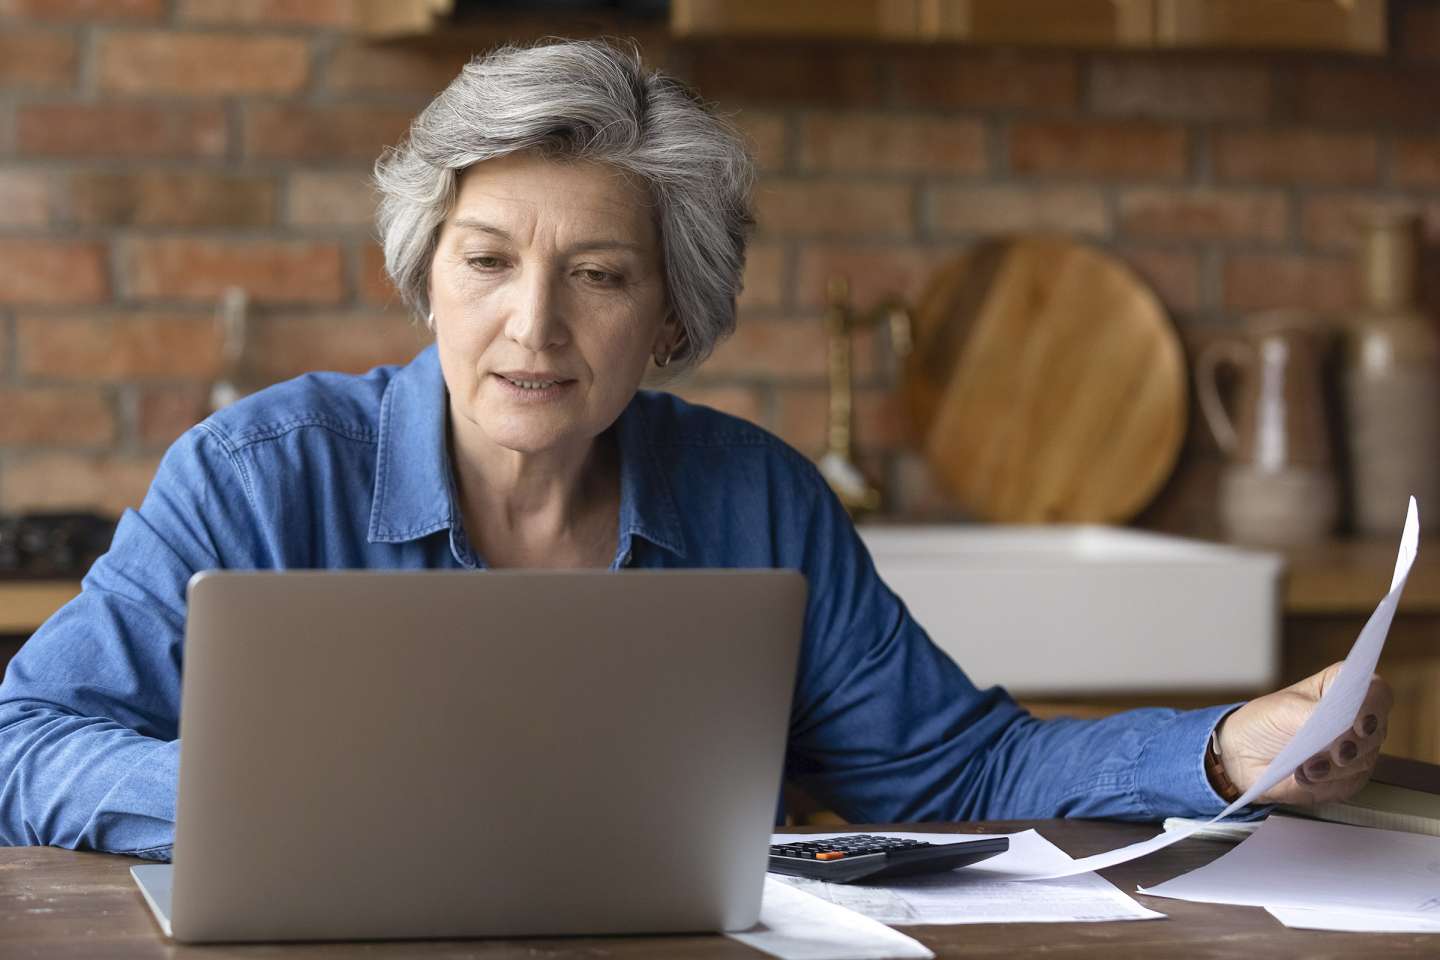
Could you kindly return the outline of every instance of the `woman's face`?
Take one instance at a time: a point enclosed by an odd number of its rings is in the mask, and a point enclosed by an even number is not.
[[[576,161],[550,161],[531,154],[518,154],[473,165],[460,178],[457,200],[441,231],[431,267],[430,294],[441,364],[449,392],[454,429],[466,440],[485,439],[510,450],[529,454],[586,446],[616,420],[638,388],[651,355],[675,343],[667,309],[661,255],[649,197],[640,186],[612,168]]]

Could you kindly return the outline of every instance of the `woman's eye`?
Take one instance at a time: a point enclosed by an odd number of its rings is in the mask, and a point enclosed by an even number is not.
[[[577,271],[580,278],[588,283],[605,286],[618,284],[622,278],[617,274],[593,268],[583,268]]]
[[[504,262],[500,257],[488,255],[468,256],[465,261],[472,267],[482,270],[495,270],[504,266]]]

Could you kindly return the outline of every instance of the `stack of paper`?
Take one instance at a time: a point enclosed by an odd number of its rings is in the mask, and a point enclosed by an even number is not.
[[[1273,815],[1248,839],[1217,860],[1190,873],[1140,892],[1150,895],[1202,902],[1262,906],[1287,926],[1331,930],[1440,933],[1440,838]]]

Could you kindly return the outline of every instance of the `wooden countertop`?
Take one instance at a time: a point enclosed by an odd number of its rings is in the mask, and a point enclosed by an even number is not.
[[[1285,613],[1295,615],[1368,615],[1388,590],[1396,559],[1397,541],[1336,541],[1314,547],[1287,550],[1288,572],[1284,601]],[[1399,608],[1402,613],[1440,613],[1440,553],[1421,550],[1418,554]]]
[[[1388,588],[1394,565],[1396,544],[1387,541],[1336,541],[1314,547],[1292,549],[1286,553],[1289,570],[1284,593],[1284,612],[1289,615],[1368,615]],[[0,634],[29,634],[61,605],[78,593],[79,581],[0,581]],[[1401,612],[1415,614],[1440,613],[1440,554],[1420,551],[1401,604]]]
[[[161,935],[128,871],[136,859],[48,848],[0,848],[0,873],[9,883],[0,886],[0,954],[68,958],[122,955],[133,958],[307,958],[391,957],[584,958],[709,958],[713,960],[757,960],[762,955],[732,939],[712,935],[347,943],[248,944],[196,946],[174,943]],[[1189,838],[1144,858],[1104,870],[1102,875],[1141,904],[1164,913],[1169,919],[1137,922],[968,924],[905,927],[902,931],[926,944],[938,957],[997,960],[1042,954],[1072,958],[1224,958],[1434,957],[1437,947],[1434,936],[1321,932],[1285,928],[1260,908],[1198,903],[1133,895],[1137,885],[1151,886],[1204,865],[1231,849],[1231,844]],[[952,834],[1019,831],[1031,826],[1072,856],[1085,856],[1153,836],[1155,825],[1072,820],[903,826],[897,828]],[[844,829],[898,829],[879,825]]]

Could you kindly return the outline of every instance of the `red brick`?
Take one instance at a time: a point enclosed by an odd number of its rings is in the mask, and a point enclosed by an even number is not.
[[[986,136],[983,124],[979,120],[850,113],[809,114],[804,118],[801,130],[801,165],[803,169],[824,171],[932,173],[950,175],[976,175],[986,169]]]
[[[1288,202],[1284,194],[1276,191],[1257,191],[1219,190],[1201,187],[1179,189],[1157,188],[1139,188],[1121,191],[1118,202],[1120,228],[1124,233],[1156,237],[1199,239],[1253,239],[1274,242],[1284,240],[1288,227]]]
[[[131,458],[112,455],[63,454],[57,453],[7,459],[0,473],[0,492],[4,492],[3,508],[7,511],[78,509],[100,510],[113,515],[141,503],[158,465],[158,457]]]
[[[469,46],[437,45],[378,45],[359,38],[333,50],[325,69],[324,82],[328,89],[343,93],[376,93],[391,96],[408,94],[420,98],[429,98],[439,93],[455,78],[474,52]]]
[[[688,382],[679,384],[666,384],[662,388],[690,402],[710,407],[762,426],[766,423],[763,400],[760,391],[754,388],[737,386],[720,386]]]
[[[785,119],[782,114],[757,110],[743,110],[731,118],[747,141],[758,169],[769,172],[782,170],[786,164],[787,135]]]
[[[1399,139],[1395,144],[1394,175],[1398,183],[1409,186],[1440,186],[1440,137]]]
[[[1423,3],[1417,2],[1406,3],[1399,12],[1400,24],[1394,35],[1398,39],[1400,52],[1405,57],[1415,60],[1440,60],[1440,7],[1431,1]]]
[[[84,21],[107,20],[158,20],[165,12],[166,0],[4,0],[0,5],[0,11],[10,16],[43,19]]]
[[[871,453],[896,451],[912,445],[912,432],[902,392],[883,388],[859,388],[853,394],[852,446],[855,450]],[[783,387],[776,390],[776,434],[806,455],[816,456],[826,448],[828,430],[829,392],[825,387]]]
[[[343,159],[374,161],[384,146],[398,142],[407,131],[416,111],[410,108],[361,105],[310,106],[295,104],[257,104],[246,108],[244,140],[248,156],[267,159],[312,160]]]
[[[1309,130],[1249,131],[1217,134],[1214,144],[1215,168],[1220,179],[1250,180],[1274,183],[1311,183],[1332,185],[1358,185],[1374,183],[1378,177],[1379,161],[1379,144],[1376,136],[1360,134],[1334,134]]]
[[[131,238],[123,252],[125,286],[128,296],[147,299],[214,300],[229,286],[242,286],[255,302],[336,303],[345,295],[340,248],[330,243],[265,242],[189,237],[165,237],[161,238]]]
[[[377,195],[367,170],[339,170],[313,171],[292,171],[287,192],[287,221],[293,225],[310,227],[369,226],[375,222]]]
[[[761,229],[767,233],[786,235],[875,235],[905,236],[913,232],[913,191],[910,185],[832,180],[775,179],[763,180],[756,194],[757,218]]]
[[[211,413],[211,384],[197,382],[180,384],[147,384],[140,387],[136,433],[140,447],[145,450],[158,452],[166,449],[188,430]]]
[[[384,266],[383,250],[377,245],[371,244],[365,246],[361,253],[358,281],[360,300],[369,305],[398,309],[402,306],[399,293],[391,282]]]
[[[44,225],[51,222],[54,204],[48,176],[38,171],[0,169],[0,226],[35,226]]]
[[[727,102],[754,101],[768,105],[796,103],[875,104],[881,99],[877,56],[870,46],[789,44],[741,41],[694,43],[691,53],[690,78],[707,100]]]
[[[1052,230],[1093,235],[1106,235],[1110,229],[1110,219],[1103,194],[1098,188],[1033,185],[1011,186],[989,184],[982,186],[944,187],[935,189],[930,207],[931,228],[938,234],[980,234],[1009,233],[1030,230]]]
[[[787,378],[800,377],[824,377],[827,367],[827,342],[823,323],[819,320],[763,320],[748,317],[741,320],[734,335],[720,345],[710,359],[700,368],[707,377],[734,376]]]
[[[102,302],[109,294],[104,245],[99,243],[59,240],[0,239],[0,304],[81,304]]]
[[[908,50],[895,57],[892,67],[898,102],[906,105],[969,109],[1027,110],[1059,111],[1078,106],[1080,85],[1079,71],[1075,58],[1061,55],[1040,55],[1004,50],[992,52],[971,52],[948,49],[931,51]]]
[[[261,25],[344,27],[351,26],[356,20],[356,0],[179,0],[178,19],[185,22]]]
[[[98,81],[101,91],[125,94],[168,95],[290,94],[302,90],[308,78],[309,52],[305,40],[296,37],[256,36],[225,33],[192,34],[169,31],[150,31],[103,34],[98,42]]]
[[[866,312],[888,297],[899,296],[912,303],[920,299],[936,267],[955,256],[955,250],[935,247],[855,245],[807,245],[800,253],[796,295],[797,304],[803,309],[822,309],[828,302],[827,289],[832,278],[843,277],[849,284],[852,305]]]
[[[210,314],[201,312],[150,311],[115,314],[94,312],[60,315],[19,315],[16,328],[17,362],[21,376],[89,381],[113,381],[149,378],[190,378],[208,380],[220,374],[222,333]]]
[[[115,436],[116,421],[110,399],[98,389],[45,387],[41,388],[0,388],[0,409],[6,412],[0,419],[0,444],[40,446],[94,446],[112,443]]]
[[[1285,308],[1302,308],[1325,312],[1355,308],[1359,302],[1358,278],[1353,261],[1350,257],[1326,257],[1285,254],[1236,254],[1227,258],[1224,267],[1224,304],[1227,308],[1245,311]]]
[[[1419,65],[1386,67],[1314,67],[1301,72],[1299,84],[1299,112],[1302,119],[1327,124],[1353,123],[1374,127],[1409,126],[1433,126],[1435,122],[1435,94],[1440,88],[1440,68]]]
[[[780,307],[783,299],[784,267],[784,251],[781,246],[770,244],[752,244],[747,251],[743,290],[737,302],[740,309],[748,310]]]
[[[1010,131],[1010,167],[1016,173],[1178,179],[1184,175],[1186,167],[1186,132],[1178,126],[1138,121],[1085,122],[1075,121],[1015,122]]]
[[[68,195],[71,217],[80,224],[116,226],[268,226],[274,222],[276,187],[274,180],[265,176],[156,170],[137,173],[113,173],[83,172],[72,175]]]
[[[207,384],[195,383],[176,385],[146,385],[141,388],[139,398],[138,440],[143,448],[155,450],[166,448],[192,426],[208,415],[210,390]]]
[[[434,338],[422,324],[413,323],[400,312],[355,312],[323,315],[274,315],[259,318],[252,331],[251,350],[254,374],[262,382],[280,381],[312,370],[332,370],[354,373],[364,372],[378,365],[407,362]]]
[[[1125,249],[1117,252],[1155,292],[1168,310],[1190,313],[1198,311],[1202,307],[1201,288],[1201,268],[1198,255],[1191,252],[1160,249]]]
[[[1302,210],[1302,231],[1306,245],[1318,249],[1345,251],[1357,251],[1363,242],[1367,224],[1374,215],[1413,214],[1421,216],[1427,228],[1428,239],[1440,244],[1440,200],[1433,200],[1428,203],[1402,198],[1390,198],[1364,194],[1314,196],[1305,200]]]
[[[1090,106],[1095,113],[1120,116],[1146,116],[1164,119],[1264,119],[1270,110],[1271,94],[1269,73],[1264,65],[1218,63],[1170,55],[1164,58],[1138,57],[1101,59],[1091,63],[1088,88]]]
[[[74,89],[78,56],[76,40],[71,34],[7,27],[0,31],[0,89],[19,89],[43,91],[61,91]]]
[[[225,153],[228,141],[224,112],[218,107],[185,107],[110,103],[88,104],[23,105],[17,108],[18,149],[21,154],[44,156],[89,156],[110,158],[165,157],[219,157]]]

